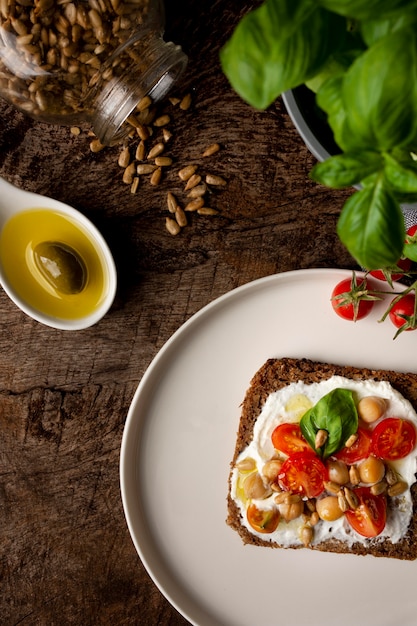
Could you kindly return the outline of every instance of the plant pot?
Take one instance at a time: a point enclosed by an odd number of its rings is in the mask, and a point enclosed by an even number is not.
[[[294,125],[310,152],[321,162],[330,157],[339,154],[341,151],[334,140],[332,132],[327,122],[325,113],[320,110],[315,101],[315,94],[305,86],[303,84],[295,89],[285,92],[282,97],[286,110]],[[401,208],[404,214],[406,229],[417,223],[417,203],[401,204]]]

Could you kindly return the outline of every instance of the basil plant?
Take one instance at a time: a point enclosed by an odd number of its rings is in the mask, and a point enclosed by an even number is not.
[[[315,166],[310,173],[312,179],[331,188],[357,187],[343,207],[338,224],[338,235],[357,262],[369,270],[395,266],[404,251],[405,227],[400,204],[417,202],[417,0],[266,0],[259,7],[243,17],[220,54],[223,71],[238,94],[253,107],[264,110],[283,92],[304,84],[315,92],[316,103],[324,111],[340,152]],[[417,262],[417,249],[407,246],[407,256]]]

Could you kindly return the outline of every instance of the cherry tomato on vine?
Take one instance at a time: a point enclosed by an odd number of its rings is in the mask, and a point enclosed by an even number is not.
[[[340,281],[334,288],[331,296],[331,300],[334,311],[341,317],[346,320],[355,321],[363,318],[369,314],[373,308],[374,302],[377,298],[369,291],[367,281],[361,277],[356,278],[354,274],[353,277]]]
[[[297,452],[288,457],[282,466],[278,477],[280,482],[284,489],[308,498],[316,497],[321,494],[324,489],[324,481],[327,480],[328,473],[326,468],[320,459],[313,452]]]
[[[280,513],[278,509],[270,510],[271,509],[265,510],[259,509],[255,504],[251,504],[248,508],[247,513],[247,519],[251,527],[256,531],[260,533],[271,533],[275,531],[280,521]]]
[[[406,273],[410,271],[412,265],[412,261],[408,258],[404,257],[397,262],[397,266],[403,271],[398,273],[393,270],[388,269],[384,271],[380,269],[370,271],[370,273],[373,277],[383,281],[394,281],[398,280],[403,277]]]
[[[402,297],[393,300],[390,306],[389,313],[390,320],[398,329],[408,331],[415,330],[417,326],[416,313],[416,305],[415,296],[413,293],[409,293]]]
[[[414,426],[410,421],[393,417],[385,419],[378,423],[372,433],[372,452],[377,456],[385,460],[393,461],[404,458],[414,449],[416,442],[416,431]]]
[[[386,522],[386,511],[387,507],[385,495],[373,495],[368,487],[359,487],[354,490],[354,494],[358,497],[359,505],[356,509],[349,509],[344,513],[349,523],[356,532],[361,535],[369,538],[378,536],[384,529]]]
[[[359,426],[357,433],[358,437],[351,447],[344,447],[334,455],[339,460],[349,464],[355,463],[369,456],[371,449],[371,432]]]
[[[277,426],[272,433],[271,438],[274,448],[282,452],[287,455],[290,455],[296,452],[312,452],[312,448],[304,438],[301,431],[299,424],[295,423],[284,423]]]

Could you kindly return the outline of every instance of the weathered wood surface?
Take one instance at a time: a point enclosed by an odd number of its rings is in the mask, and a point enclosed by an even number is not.
[[[208,170],[228,179],[227,188],[212,195],[211,205],[221,213],[214,217],[191,216],[190,223],[176,238],[165,232],[166,192],[182,193],[174,166],[157,188],[143,182],[134,196],[122,182],[122,171],[117,163],[119,147],[92,154],[86,131],[76,138],[65,128],[31,121],[0,100],[0,175],[24,189],[47,194],[77,207],[99,226],[113,251],[119,274],[118,296],[109,314],[93,328],[73,333],[46,328],[27,317],[0,290],[0,623],[6,626],[122,624],[165,625],[176,626],[187,623],[157,590],[139,560],[127,530],[119,493],[119,450],[126,415],[136,387],[151,360],[175,330],[204,305],[233,288],[263,276],[294,269],[320,267],[353,267],[353,261],[337,240],[335,226],[346,192],[332,192],[309,181],[307,173],[315,162],[294,129],[279,99],[267,112],[257,112],[240,100],[221,73],[217,53],[239,18],[254,3],[235,0],[183,0],[167,3],[168,37],[183,46],[191,61],[177,93],[193,92],[193,104],[190,111],[174,114],[171,153],[177,166],[196,160]],[[205,147],[216,140],[223,146],[219,155],[203,162],[200,156]]]

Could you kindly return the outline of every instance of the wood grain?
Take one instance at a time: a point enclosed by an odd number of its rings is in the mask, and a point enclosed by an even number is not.
[[[1,623],[5,625],[182,625],[187,623],[158,591],[141,564],[129,536],[121,504],[119,486],[119,453],[125,418],[135,390],[150,362],[174,331],[202,307],[229,290],[265,275],[302,268],[355,266],[351,258],[338,241],[335,232],[338,215],[348,192],[332,192],[309,181],[308,172],[315,162],[294,129],[280,99],[265,112],[255,111],[236,96],[221,71],[218,52],[241,16],[255,3],[232,0],[183,0],[167,4],[167,38],[181,44],[189,57],[189,67],[175,93],[193,93],[193,105],[187,112],[171,108],[173,136],[169,151],[175,163],[157,188],[142,179],[137,194],[131,194],[117,163],[120,146],[92,154],[86,126],[77,138],[65,127],[40,123],[24,116],[0,100],[0,175],[22,188],[55,197],[78,208],[100,228],[113,251],[119,275],[117,299],[108,315],[95,327],[74,333],[47,328],[28,318],[0,290],[0,590]],[[166,192],[171,191],[183,202],[184,196],[177,169],[193,161],[203,170],[227,178],[227,188],[210,192],[210,205],[220,213],[211,217],[189,215],[189,225],[175,238],[165,230]],[[212,142],[220,142],[221,150],[214,158],[202,159],[202,151]]]

